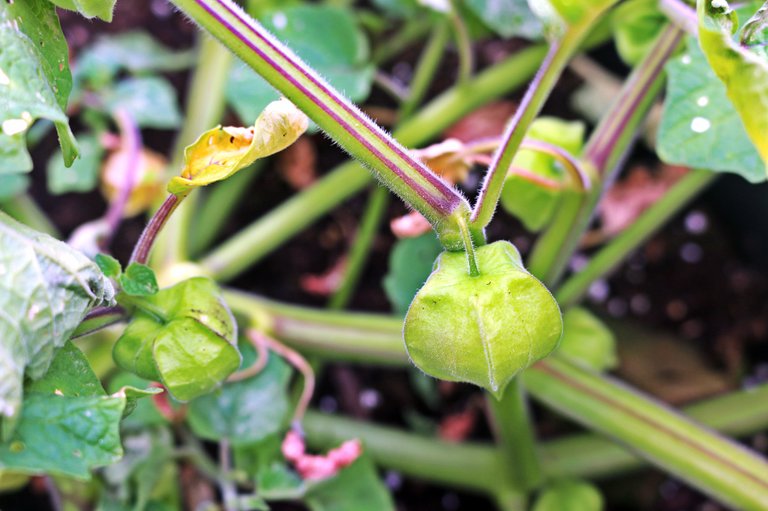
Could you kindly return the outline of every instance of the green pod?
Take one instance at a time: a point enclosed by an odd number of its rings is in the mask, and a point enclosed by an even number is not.
[[[113,352],[115,360],[120,367],[147,379],[161,381],[176,399],[186,401],[214,390],[241,365],[241,357],[236,345],[236,324],[228,308],[221,298],[216,284],[209,278],[195,277],[141,299],[132,320],[116,343]]]
[[[433,272],[413,300],[405,318],[404,337],[407,352],[416,366],[426,373],[440,379],[473,383],[486,389],[500,399],[506,386],[518,372],[545,357],[557,347],[563,331],[561,314],[557,303],[545,286],[524,269],[519,253],[510,242],[501,241],[475,249],[479,275],[469,276],[467,257],[464,252],[444,252],[438,257]]]

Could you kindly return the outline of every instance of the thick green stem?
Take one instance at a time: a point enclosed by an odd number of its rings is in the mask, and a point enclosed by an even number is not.
[[[768,465],[764,459],[738,445],[703,428],[661,404],[637,393],[609,378],[592,373],[557,357],[551,357],[525,373],[525,381],[532,394],[540,401],[592,430],[608,435],[621,443],[629,446],[646,460],[691,484],[703,492],[737,508],[755,510],[768,509]]]
[[[624,384],[594,373],[554,356],[525,371],[523,376],[526,387],[534,398],[591,429],[606,435],[628,446],[642,458],[686,481],[704,492],[737,507],[748,509],[764,509],[768,504],[768,464],[752,453],[724,438],[716,435],[654,400],[630,389]],[[408,363],[402,342],[400,319],[367,314],[340,314],[283,305],[250,297],[244,293],[227,292],[225,296],[232,307],[247,314],[289,344],[300,346],[294,339],[299,339],[317,354],[336,359],[354,359],[371,363]]]
[[[332,296],[328,304],[330,309],[344,309],[349,302],[368,259],[369,251],[372,244],[380,227],[389,202],[390,194],[385,187],[376,187],[371,191],[368,203],[352,246],[349,252],[341,283]]]
[[[451,234],[442,235],[442,231],[452,232],[452,212],[470,208],[461,195],[414,158],[398,143],[308,67],[300,59],[230,0],[173,0],[174,4],[217,38],[272,85],[300,108],[327,133],[353,156],[367,165],[378,178],[410,205],[419,211],[435,225],[444,243],[451,244]]]
[[[612,272],[631,252],[635,250],[671,218],[683,208],[715,179],[717,175],[705,170],[692,170],[687,174],[648,209],[644,212],[628,227],[593,256],[587,265],[565,281],[554,295],[563,308],[576,304],[594,281]]]
[[[201,264],[219,280],[231,279],[279,246],[327,212],[362,189],[372,181],[369,174],[355,162],[347,162],[333,170],[314,185],[286,201],[258,220],[202,259]],[[395,131],[395,136],[406,145],[417,146],[428,141],[471,110],[521,86],[536,69],[545,51],[543,47],[533,47],[522,51],[479,75],[466,85],[467,89],[451,89],[431,102],[426,107]],[[466,91],[471,89],[473,94],[467,96]]]
[[[613,182],[621,163],[631,147],[637,130],[663,85],[665,64],[679,44],[681,32],[674,27],[667,27],[658,38],[644,59],[630,75],[619,96],[591,136],[583,154],[584,168],[593,172],[595,181],[602,180],[602,189],[596,187],[583,203],[580,197],[566,197],[547,231],[539,238],[528,261],[529,270],[551,286],[555,285],[561,277],[593,215],[602,194]]]
[[[424,98],[439,66],[443,52],[448,41],[450,33],[448,22],[442,22],[434,29],[426,46],[421,55],[412,79],[409,85],[409,95],[400,108],[399,117],[405,119],[410,117]]]
[[[494,215],[507,172],[532,122],[536,118],[568,62],[588,33],[589,26],[585,25],[571,28],[559,41],[553,42],[540,69],[529,86],[519,106],[509,124],[503,137],[503,141],[486,175],[472,214],[472,225],[474,230],[483,230],[488,224]]]
[[[503,454],[505,463],[517,488],[528,492],[535,489],[542,481],[542,472],[537,445],[536,436],[534,431],[527,400],[521,378],[517,377],[509,385],[500,401],[490,395],[486,395],[489,409],[492,429]]]
[[[503,462],[503,453],[490,444],[472,442],[452,444],[433,438],[388,427],[309,410],[305,416],[304,425],[309,445],[318,448],[334,447],[348,438],[361,438],[367,451],[380,466],[400,471],[406,475],[445,484],[492,493],[496,493],[507,484]],[[541,443],[539,447],[544,478],[550,480],[569,478],[593,478],[606,479],[622,475],[645,466],[642,460],[625,447],[602,436],[591,434],[576,434]],[[746,436],[764,429],[768,423],[768,384],[753,389],[738,391],[684,408],[683,413],[697,421],[722,433],[737,436]]]

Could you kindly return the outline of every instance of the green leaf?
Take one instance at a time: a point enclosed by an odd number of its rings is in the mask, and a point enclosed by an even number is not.
[[[211,440],[228,439],[232,445],[238,446],[258,442],[270,435],[278,432],[287,424],[290,402],[287,389],[291,374],[290,367],[276,354],[270,352],[268,362],[262,371],[255,376],[242,381],[225,384],[220,391],[193,400],[189,405],[187,416],[192,429],[198,436]],[[245,365],[252,365],[254,356],[252,349],[243,349]]]
[[[545,357],[557,347],[562,333],[562,320],[557,303],[543,284],[525,270],[516,248],[506,241],[501,241],[475,248],[479,275],[473,276],[468,273],[467,256],[464,252],[444,252],[438,257],[435,269],[414,299],[406,315],[403,334],[408,355],[417,367],[431,376],[450,381],[468,382],[482,387],[499,397],[515,375],[538,360]]]
[[[160,414],[152,400],[146,399],[129,399],[133,396],[126,395],[127,401],[121,428],[124,431],[132,431],[143,430],[150,427],[164,425],[168,424],[168,420]],[[147,388],[150,383],[146,380],[141,378],[131,373],[120,371],[109,381],[107,387],[109,392],[113,394],[121,392],[123,389],[142,388]],[[154,390],[161,391],[161,389],[151,389]]]
[[[592,23],[604,12],[619,0],[528,0],[531,10],[537,15],[544,25],[546,31],[555,36],[562,34],[569,27],[585,26]]]
[[[112,17],[114,6],[117,0],[51,0],[53,3],[62,8],[78,12],[87,18],[98,17],[108,22],[112,22]]]
[[[738,174],[752,182],[760,182],[766,179],[764,166],[759,155],[751,142],[735,109],[727,97],[725,87],[717,78],[709,66],[695,39],[689,38],[686,52],[670,61],[667,67],[668,78],[667,93],[657,139],[658,156],[667,163],[711,170],[717,172],[730,172]]]
[[[616,47],[620,56],[624,62],[632,66],[637,65],[651,48],[658,35],[664,27],[667,20],[666,16],[659,10],[658,0],[630,0],[619,5],[612,13],[611,19]]]
[[[316,485],[308,492],[305,501],[311,511],[394,511],[395,506],[389,493],[378,477],[374,464],[367,455],[363,454],[351,465],[340,472],[337,476]]]
[[[50,193],[56,195],[72,192],[88,192],[94,190],[98,183],[99,171],[104,151],[103,146],[94,135],[84,135],[79,138],[80,156],[68,169],[64,164],[61,152],[55,154],[48,160],[47,169],[47,186]]]
[[[111,278],[117,278],[122,272],[122,268],[120,262],[110,255],[99,253],[94,257],[94,261],[105,276]]]
[[[96,43],[81,53],[75,68],[75,82],[86,82],[94,88],[100,88],[110,83],[122,69],[132,74],[168,71],[175,71],[187,68],[194,62],[194,54],[190,52],[175,52],[159,43],[145,32],[129,32],[111,36],[104,36],[98,39]]]
[[[155,76],[128,78],[119,82],[115,87],[104,94],[104,101],[109,111],[113,113],[121,108],[130,113],[138,125],[143,128],[168,129],[176,128],[180,125],[181,117],[178,107],[178,102],[175,89],[166,79]]]
[[[389,260],[389,270],[383,281],[383,286],[388,298],[394,309],[399,315],[404,315],[417,292],[428,278],[432,270],[436,258],[444,250],[434,234],[430,232],[418,237],[398,240],[390,253]]]
[[[741,46],[732,40],[732,35],[737,29],[736,13],[730,9],[725,1],[698,0],[697,9],[699,20],[699,41],[710,65],[725,86],[727,95],[741,118],[747,134],[755,146],[763,161],[763,172],[768,176],[768,57]]]
[[[127,399],[120,395],[107,396],[84,356],[72,343],[67,343],[57,354],[45,376],[25,388],[26,397],[18,424],[12,437],[7,442],[0,444],[0,469],[8,469],[33,474],[45,473],[65,475],[85,479],[89,477],[91,469],[113,463],[121,457],[122,451],[119,435],[119,425]]]
[[[4,174],[9,175],[31,171],[33,165],[31,157],[27,149],[24,134],[19,134],[12,136],[5,135],[0,128],[0,175]]]
[[[0,202],[14,198],[27,190],[30,184],[30,180],[28,176],[24,174],[12,173],[14,174],[3,174],[2,168],[0,170]],[[3,156],[0,154],[0,162],[3,162]],[[2,144],[2,136],[0,136],[0,144]]]
[[[465,0],[466,6],[490,28],[503,37],[508,38],[515,36],[522,37],[533,40],[537,40],[543,38],[543,28],[541,22],[532,12],[526,0]]]
[[[521,220],[527,229],[536,233],[547,226],[554,216],[562,195],[562,189],[547,188],[514,172],[507,176],[500,201],[505,211]],[[580,120],[569,122],[550,117],[541,117],[534,121],[528,131],[527,138],[550,143],[560,147],[576,157],[580,154],[583,145],[585,126]],[[527,149],[520,149],[513,160],[512,167],[524,170],[551,181],[560,186],[566,179],[564,172],[552,156]]]
[[[330,6],[302,5],[271,12],[262,19],[264,26],[285,43],[333,86],[353,101],[363,101],[369,94],[375,71],[374,67],[369,63],[369,49],[366,39],[348,10]],[[279,98],[279,94],[251,69],[240,62],[233,66],[226,90],[227,100],[243,122],[248,123],[255,119],[268,103]]]
[[[26,164],[19,171],[29,171],[32,163],[18,145],[19,136],[27,131],[35,119],[42,118],[54,121],[58,133],[66,164],[70,165],[77,155],[77,146],[69,127],[65,113],[67,101],[72,85],[68,62],[68,50],[54,7],[45,0],[29,0],[24,2],[0,3],[0,128],[3,135],[15,138],[15,147],[8,152],[13,158],[13,165]]]
[[[373,0],[373,4],[388,15],[393,17],[402,18],[414,15],[419,12],[421,8],[417,0]]]
[[[574,361],[597,371],[604,371],[616,368],[618,364],[618,359],[615,336],[606,325],[585,308],[575,307],[566,311],[563,316],[563,325],[564,331],[558,353]]]
[[[750,18],[744,25],[740,39],[741,45],[764,58],[768,58],[768,1],[766,1]]]
[[[0,212],[0,383],[0,414],[8,418],[16,417],[21,404],[23,377],[37,379],[45,374],[56,352],[67,341],[90,307],[113,302],[114,291],[108,279],[103,276],[96,264],[67,245],[47,235],[34,231]],[[8,432],[3,422],[4,434]]]
[[[596,487],[587,481],[575,480],[565,480],[556,482],[545,489],[538,498],[533,507],[533,511],[602,511],[604,507],[602,495]]]
[[[140,263],[131,263],[119,277],[119,281],[122,291],[131,296],[150,296],[157,293],[159,289],[154,272],[150,267]]]
[[[115,344],[113,354],[117,365],[146,379],[162,381],[172,396],[179,400],[186,401],[205,394],[217,388],[240,365],[241,357],[235,345],[236,325],[231,313],[223,301],[217,286],[210,278],[196,277],[159,291],[151,296],[135,298],[130,302],[137,305],[132,321]]]

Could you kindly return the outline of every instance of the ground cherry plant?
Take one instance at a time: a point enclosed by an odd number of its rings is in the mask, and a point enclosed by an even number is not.
[[[199,28],[197,52],[171,50],[140,31],[105,37],[71,55],[58,16],[112,20],[115,0],[0,0],[0,396],[0,488],[30,510],[44,492],[55,510],[289,509],[382,511],[396,507],[376,468],[483,496],[503,510],[601,510],[608,505],[596,481],[650,464],[730,509],[768,510],[768,462],[730,437],[755,433],[768,425],[768,385],[736,390],[676,411],[608,374],[620,363],[612,329],[579,303],[593,284],[614,270],[724,171],[756,183],[768,179],[768,3],[700,0],[693,6],[680,0],[454,0],[292,1],[173,0],[153,6],[159,12],[177,10]],[[331,362],[406,368],[422,394],[440,400],[433,379],[454,382],[487,412],[488,439],[456,443],[415,431],[342,417],[312,408],[318,377]],[[367,187],[371,192],[344,261],[335,270],[326,309],[281,303],[237,288],[241,275],[324,215]],[[217,245],[237,206],[255,201],[248,193],[264,162],[289,153],[318,130],[352,157]],[[599,213],[640,134],[646,134],[643,150],[679,170],[677,177],[614,232]],[[103,216],[79,226],[65,243],[28,193],[30,171],[55,130],[59,145],[47,161],[47,186],[52,195],[100,189],[108,205]],[[611,45],[631,71],[623,82],[585,72],[597,125],[541,115],[567,67],[584,70],[590,50]],[[347,312],[393,193],[411,212],[391,221],[397,240],[383,285],[394,315]],[[521,87],[526,92],[501,130],[470,130],[470,137],[440,139],[447,127]],[[531,412],[531,399],[584,430],[544,441]],[[514,38],[529,41],[493,65],[476,70],[479,40]],[[493,239],[494,225],[513,219],[535,236],[533,247],[522,254],[508,239]],[[149,219],[122,263],[113,254],[125,220],[146,211]],[[390,103],[390,134],[360,109],[374,88]],[[405,83],[384,73],[384,64],[411,47],[421,50]],[[154,130],[177,130],[170,162],[142,142]],[[177,109],[176,89],[163,74],[192,69],[185,114]],[[448,76],[452,82],[435,96],[436,82]],[[441,63],[448,52],[457,64],[447,71]]]

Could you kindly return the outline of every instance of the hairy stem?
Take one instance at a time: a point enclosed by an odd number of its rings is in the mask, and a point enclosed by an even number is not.
[[[460,194],[416,160],[398,143],[303,63],[300,59],[230,0],[173,0],[174,4],[209,31],[262,76],[268,82],[292,101],[352,155],[369,166],[381,181],[436,225],[451,221],[451,214],[460,207],[468,207]]]

